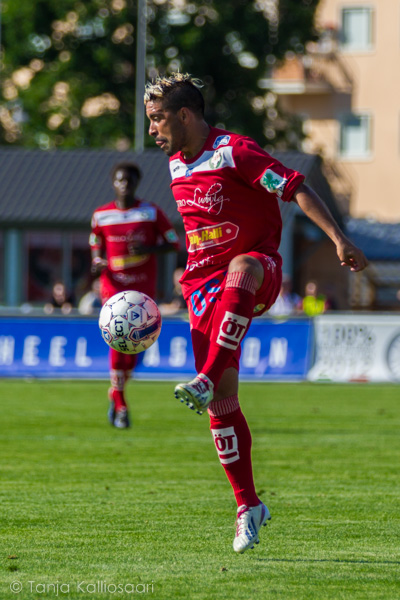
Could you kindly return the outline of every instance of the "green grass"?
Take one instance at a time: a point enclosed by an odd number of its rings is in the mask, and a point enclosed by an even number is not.
[[[260,496],[270,508],[273,521],[261,533],[261,545],[241,556],[232,551],[235,511],[234,498],[216,454],[208,429],[208,416],[199,417],[172,399],[173,383],[131,383],[128,392],[135,426],[129,431],[116,431],[106,423],[107,382],[4,381],[0,382],[1,413],[0,438],[1,481],[0,490],[0,599],[32,600],[62,598],[78,600],[128,598],[204,600],[231,599],[394,600],[400,598],[399,490],[400,440],[400,386],[389,385],[241,384],[242,406],[252,430],[255,479]],[[14,594],[9,587],[14,580],[22,583],[23,591]],[[117,584],[125,587],[125,592],[113,591]]]

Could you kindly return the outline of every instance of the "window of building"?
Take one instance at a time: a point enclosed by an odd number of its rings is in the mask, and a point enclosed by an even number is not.
[[[373,12],[371,8],[363,6],[343,8],[341,15],[341,45],[342,49],[350,51],[364,51],[371,50],[373,43]]]
[[[342,117],[340,124],[340,142],[339,153],[342,158],[368,158],[371,154],[371,117],[366,114],[349,114]]]
[[[27,290],[24,294],[28,302],[40,304],[50,300],[53,284],[61,280],[78,303],[79,298],[91,287],[90,267],[91,263],[88,241],[89,232],[64,232],[51,230],[53,231],[31,231],[26,234],[26,249],[28,260]]]

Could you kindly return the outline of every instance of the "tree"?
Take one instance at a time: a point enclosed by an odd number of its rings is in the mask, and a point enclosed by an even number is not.
[[[137,2],[133,0],[39,0],[34,3],[30,0],[3,0],[3,58],[0,111],[0,143],[46,148],[109,147],[125,149],[131,146],[134,132],[135,73]],[[288,117],[279,112],[272,97],[260,85],[270,67],[289,52],[302,53],[306,41],[314,38],[313,21],[317,0],[229,0],[147,0],[148,29],[147,72],[150,79],[156,72],[187,71],[204,80],[208,122],[251,135],[262,145],[269,143],[294,146],[302,135],[297,123],[288,123]]]

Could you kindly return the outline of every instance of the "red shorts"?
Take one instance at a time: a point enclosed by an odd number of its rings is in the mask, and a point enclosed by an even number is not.
[[[212,277],[205,281],[200,288],[191,294],[187,301],[188,306],[192,340],[196,369],[199,374],[205,362],[207,357],[215,314],[226,283],[227,268],[216,270]],[[281,262],[258,252],[246,253],[258,259],[264,268],[264,278],[262,286],[256,293],[255,298],[254,316],[259,316],[269,309],[275,301],[280,291],[282,277]],[[238,370],[241,351],[240,345],[234,354],[228,367],[233,366]]]
[[[103,304],[110,298],[117,293],[133,289],[149,296],[153,299],[155,298],[155,290],[154,286],[146,285],[138,285],[135,287],[129,287],[129,285],[123,285],[117,286],[112,284],[106,279],[100,279],[100,290],[101,300]]]

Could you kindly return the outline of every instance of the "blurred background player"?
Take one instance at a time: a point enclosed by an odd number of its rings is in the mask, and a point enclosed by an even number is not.
[[[278,252],[282,226],[278,198],[285,202],[294,201],[334,242],[340,262],[354,271],[363,270],[367,262],[362,252],[345,236],[320,198],[304,182],[304,176],[286,167],[268,154],[248,137],[208,126],[204,118],[204,100],[199,88],[202,83],[187,74],[175,73],[147,84],[144,99],[147,116],[150,120],[149,133],[157,144],[170,158],[171,187],[183,220],[189,257],[186,270],[181,280],[184,296],[188,303],[192,339],[197,375],[191,382],[176,385],[175,396],[200,413],[208,409],[212,434],[220,461],[232,486],[238,507],[233,549],[242,553],[259,541],[259,530],[270,517],[268,509],[257,495],[253,480],[251,450],[251,434],[238,400],[238,377],[241,343],[250,325],[253,315],[261,315],[273,304],[280,290],[282,259]]]
[[[136,198],[135,193],[141,178],[141,172],[135,163],[120,163],[115,166],[111,173],[112,184],[115,192],[115,200],[96,209],[92,217],[90,243],[92,258],[92,274],[96,276],[100,275],[100,292],[102,304],[117,292],[128,290],[137,290],[155,299],[156,294],[157,266],[156,254],[177,250],[179,246],[177,234],[162,210],[154,204]],[[111,386],[109,390],[110,409],[108,414],[110,423],[121,430],[130,426],[127,402],[125,396],[125,387],[137,362],[137,356],[120,353],[110,348],[110,376]]]

